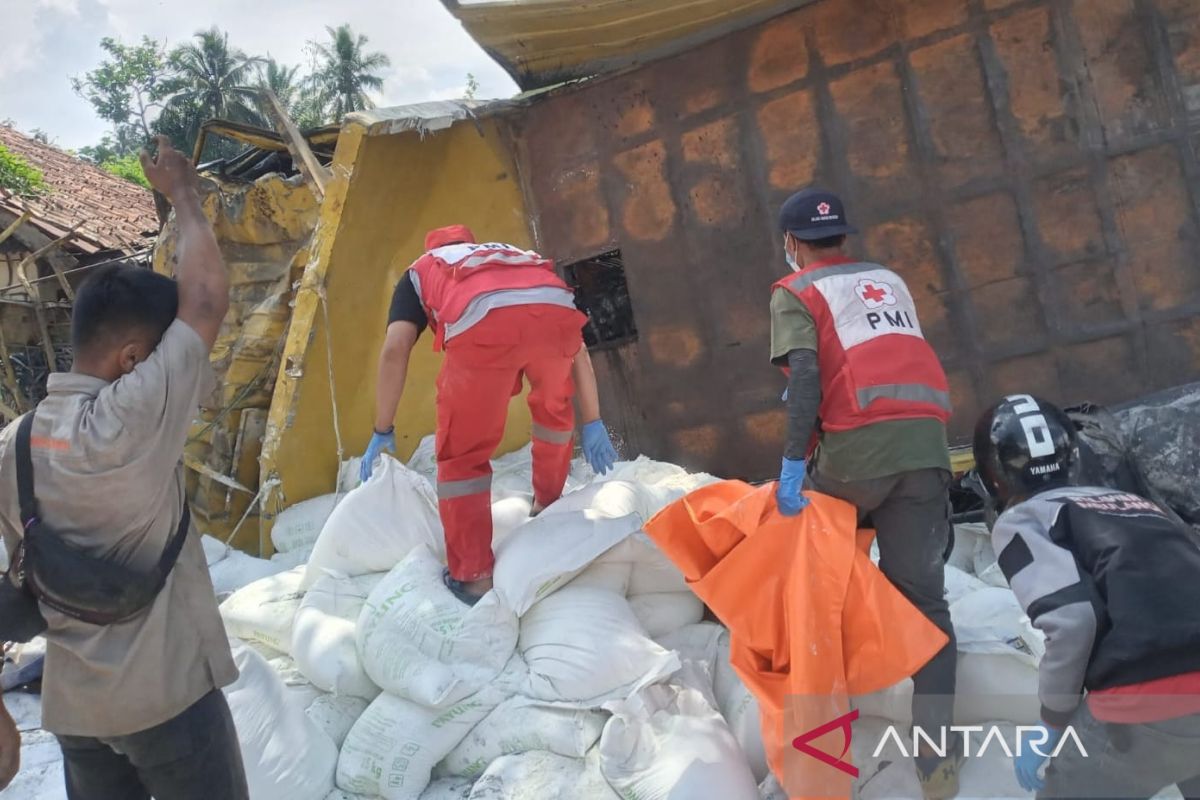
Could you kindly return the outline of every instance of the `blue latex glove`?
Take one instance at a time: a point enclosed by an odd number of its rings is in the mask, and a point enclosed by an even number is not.
[[[780,512],[785,516],[790,517],[797,515],[811,503],[802,493],[802,488],[806,473],[807,464],[804,459],[796,460],[785,458],[782,461],[782,468],[776,492],[777,501]]]
[[[373,464],[382,452],[395,453],[395,437],[394,430],[385,433],[374,432],[367,449],[362,458],[360,465],[360,481],[365,483],[370,477],[373,471]]]
[[[618,457],[608,432],[602,420],[597,419],[583,426],[582,431],[582,448],[585,459],[596,473],[602,475],[611,470]]]
[[[1043,725],[1038,728],[1023,732],[1020,743],[1020,754],[1014,758],[1014,769],[1020,786],[1027,791],[1036,792],[1044,788],[1044,780],[1038,773],[1056,747],[1063,734],[1062,730]],[[1046,737],[1045,743],[1041,741],[1042,731]]]

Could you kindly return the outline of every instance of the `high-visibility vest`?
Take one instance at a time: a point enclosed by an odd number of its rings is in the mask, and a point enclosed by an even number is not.
[[[822,430],[835,432],[850,430],[889,420],[932,418],[948,422],[952,409],[947,378],[937,356],[922,334],[913,298],[903,280],[894,272],[881,265],[838,260],[822,262],[777,282],[774,289],[787,289],[807,307],[816,325],[822,397],[819,413]]]
[[[490,310],[519,305],[544,304],[575,308],[573,293],[555,272],[553,261],[534,252],[499,243],[468,244],[464,243],[444,246],[427,252],[410,266],[410,274],[435,334],[434,350],[441,350],[445,342],[464,332],[482,320]]]

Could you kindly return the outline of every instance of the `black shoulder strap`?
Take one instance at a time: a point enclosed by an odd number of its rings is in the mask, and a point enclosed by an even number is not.
[[[176,562],[189,532],[190,524],[190,509],[185,495],[183,500],[181,517],[176,530],[163,552],[157,567],[157,589],[160,591]]]
[[[28,529],[30,523],[38,519],[38,512],[34,489],[34,478],[31,454],[31,434],[34,417],[34,412],[29,412],[19,421],[16,439],[16,463],[19,502],[23,525]],[[161,589],[174,566],[180,554],[190,529],[190,510],[185,496],[183,503],[182,514],[176,530],[164,549],[156,569],[158,589]]]
[[[31,411],[22,417],[18,425],[16,437],[16,465],[19,503],[23,526],[27,527],[38,515],[34,491],[34,478],[31,454],[31,431],[35,413]]]

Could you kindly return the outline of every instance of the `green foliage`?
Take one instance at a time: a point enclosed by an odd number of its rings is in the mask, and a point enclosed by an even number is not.
[[[152,122],[161,109],[166,96],[165,83],[167,68],[165,51],[161,44],[143,36],[140,44],[126,45],[109,36],[101,40],[101,49],[108,55],[97,68],[86,73],[83,78],[73,78],[71,82],[73,90],[90,103],[98,116],[113,124],[113,134],[100,146],[117,155],[136,153],[153,135]]]
[[[143,172],[139,157],[133,154],[128,154],[123,156],[111,158],[100,164],[101,168],[117,176],[146,188],[151,188],[150,184]]]
[[[326,118],[338,123],[348,113],[375,107],[367,92],[382,90],[383,80],[377,73],[390,66],[390,59],[383,52],[365,52],[368,39],[365,35],[355,35],[348,24],[336,28],[326,27],[330,40],[326,43],[310,41],[309,45],[314,57],[314,70],[308,81],[318,104]]]
[[[464,94],[464,99],[469,100],[475,100],[477,96],[479,88],[479,85],[477,80],[473,73],[468,73],[467,76],[466,88]]]
[[[7,149],[4,145],[0,144],[0,188],[22,197],[30,198],[45,194],[49,189],[40,170],[31,165],[18,155]]]
[[[302,131],[339,121],[347,113],[374,107],[369,94],[383,89],[382,71],[391,65],[385,53],[366,51],[368,37],[355,34],[348,25],[326,29],[330,38],[325,42],[308,42],[313,63],[307,76],[299,66],[282,65],[273,59],[248,55],[230,44],[226,33],[215,27],[197,32],[191,40],[169,49],[146,36],[136,45],[127,45],[111,37],[100,40],[105,57],[97,67],[71,82],[74,91],[90,103],[98,116],[112,124],[112,131],[100,143],[80,150],[81,157],[106,168],[115,164],[136,166],[136,159],[131,160],[155,134],[167,135],[177,148],[189,153],[194,149],[201,125],[211,117],[273,127],[261,104],[260,89],[270,88]],[[211,136],[202,158],[226,157],[237,152],[241,146]],[[140,171],[123,168],[122,176],[139,182]],[[478,90],[473,76],[468,76],[468,92]]]

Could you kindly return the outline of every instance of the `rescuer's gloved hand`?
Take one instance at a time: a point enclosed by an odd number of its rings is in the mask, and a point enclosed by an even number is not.
[[[395,453],[395,436],[394,428],[384,433],[375,431],[363,456],[360,465],[360,481],[365,483],[371,476],[375,460],[384,452]]]
[[[782,468],[776,492],[777,503],[780,511],[783,515],[789,517],[797,515],[811,503],[802,493],[802,488],[806,473],[806,461],[802,459],[789,459],[785,457],[782,461]]]
[[[1033,792],[1040,791],[1044,786],[1044,779],[1037,774],[1058,744],[1064,731],[1045,725],[1023,731],[1019,743],[1020,752],[1014,758],[1014,769],[1020,786],[1027,791]],[[1045,732],[1045,742],[1042,741],[1042,732]]]
[[[584,425],[582,429],[582,448],[585,459],[591,467],[597,474],[602,475],[611,470],[618,457],[608,432],[602,420],[598,419]]]

